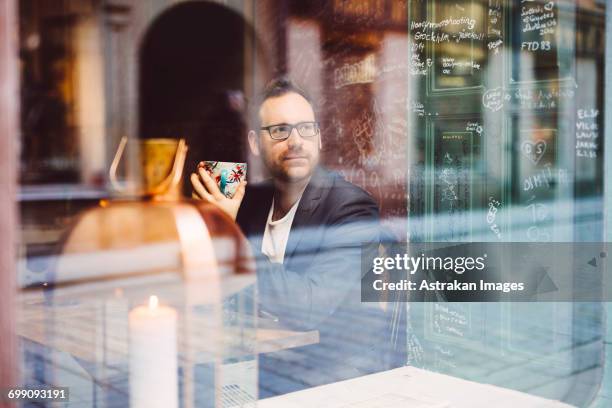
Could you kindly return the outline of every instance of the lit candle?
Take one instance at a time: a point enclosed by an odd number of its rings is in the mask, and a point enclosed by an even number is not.
[[[149,305],[136,307],[129,314],[129,325],[130,341],[129,345],[130,393],[130,408],[144,407],[151,408],[155,407],[172,408],[178,407],[177,341],[177,313],[172,307],[160,306],[156,296],[150,296]]]

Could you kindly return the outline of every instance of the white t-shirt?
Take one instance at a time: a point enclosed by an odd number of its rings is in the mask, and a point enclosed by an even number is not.
[[[266,226],[263,237],[262,248],[262,253],[266,255],[271,262],[283,264],[285,251],[289,235],[295,214],[297,210],[300,200],[298,199],[297,201],[284,217],[276,221],[272,221],[274,210],[274,199],[273,201],[268,216]]]

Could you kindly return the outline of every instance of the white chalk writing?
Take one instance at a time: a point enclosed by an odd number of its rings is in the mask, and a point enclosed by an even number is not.
[[[582,158],[593,159],[597,157],[599,133],[599,124],[596,122],[599,115],[599,110],[592,108],[588,108],[586,109],[577,109],[576,132],[576,156]]]
[[[537,165],[540,160],[543,156],[546,150],[547,145],[545,140],[540,140],[535,143],[528,141],[524,141],[521,146],[521,152],[535,164]]]
[[[334,70],[334,85],[336,89],[352,84],[365,83],[372,83],[378,76],[374,54],[370,54],[364,60],[351,64],[346,64],[343,66]]]
[[[554,170],[551,169],[550,165],[546,165],[543,169],[539,170],[538,172],[523,179],[523,191],[531,191],[540,188],[545,188],[547,189],[556,184],[568,184],[570,180],[568,176],[567,170],[561,168]]]
[[[486,216],[486,220],[490,230],[494,233],[497,238],[501,240],[501,234],[499,226],[495,223],[498,209],[501,205],[499,201],[494,199],[494,197],[489,197],[487,214]]]

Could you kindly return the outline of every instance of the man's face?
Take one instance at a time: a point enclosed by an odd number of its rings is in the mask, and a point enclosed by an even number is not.
[[[286,182],[297,182],[302,181],[310,177],[319,160],[320,134],[310,137],[302,137],[294,127],[288,138],[284,140],[273,140],[267,130],[259,131],[258,138],[259,142],[258,146],[252,146],[255,154],[261,155],[263,162],[275,180]],[[262,127],[284,124],[294,125],[303,122],[315,122],[315,116],[310,103],[300,95],[295,93],[288,93],[281,96],[267,99],[262,105],[259,112]]]

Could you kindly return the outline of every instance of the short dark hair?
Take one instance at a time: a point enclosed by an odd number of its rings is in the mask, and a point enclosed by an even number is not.
[[[298,85],[289,77],[285,75],[275,78],[268,82],[263,91],[261,97],[259,106],[266,100],[270,98],[277,97],[284,95],[288,93],[296,93],[300,95],[306,99],[312,106],[312,101],[309,95]]]
[[[268,82],[261,93],[251,106],[251,114],[250,112],[252,127],[258,129],[260,120],[259,115],[259,110],[262,104],[268,99],[282,96],[289,93],[295,93],[303,97],[310,104],[314,112],[315,108],[313,102],[307,92],[298,85],[287,75],[283,75],[275,78]]]

